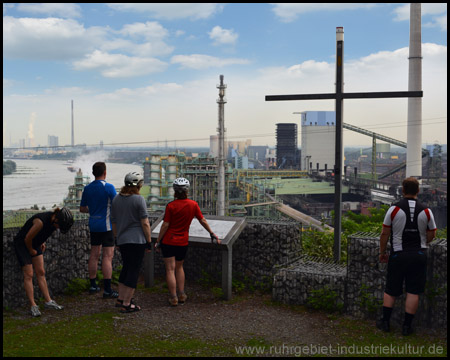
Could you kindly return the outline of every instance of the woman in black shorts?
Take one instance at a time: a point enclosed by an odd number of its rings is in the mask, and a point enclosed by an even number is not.
[[[166,269],[166,277],[170,294],[169,302],[171,306],[176,306],[185,302],[187,297],[184,291],[185,279],[183,264],[188,248],[189,232],[190,224],[194,217],[198,219],[200,223],[210,234],[212,240],[216,240],[218,244],[222,243],[212,231],[206,220],[203,216],[197,203],[187,198],[188,191],[190,185],[188,180],[184,178],[178,178],[173,181],[174,194],[175,200],[168,204],[165,211],[164,221],[160,230],[156,246],[160,248],[162,252]],[[177,286],[179,291],[179,296],[177,296]]]
[[[45,250],[45,242],[58,227],[62,233],[67,233],[73,224],[73,217],[69,209],[65,208],[60,209],[58,208],[51,212],[45,212],[36,214],[27,220],[14,239],[14,246],[16,254],[24,275],[24,283],[25,291],[31,305],[31,313],[33,317],[41,315],[39,308],[36,304],[34,299],[33,278],[33,268],[35,272],[39,287],[45,299],[45,307],[60,310],[64,307],[59,305],[50,297],[45,276],[43,253]]]

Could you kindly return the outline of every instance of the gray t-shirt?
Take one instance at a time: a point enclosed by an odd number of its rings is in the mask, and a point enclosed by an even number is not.
[[[113,199],[111,210],[111,221],[116,224],[117,234],[117,245],[132,244],[146,244],[146,239],[141,223],[141,219],[148,218],[146,203],[144,198],[140,195],[130,195],[128,196],[119,194]]]

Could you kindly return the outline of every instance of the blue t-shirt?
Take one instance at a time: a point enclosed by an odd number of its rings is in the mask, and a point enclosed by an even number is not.
[[[104,232],[112,230],[110,214],[112,201],[117,194],[117,193],[113,185],[108,183],[104,180],[95,180],[84,188],[81,201],[80,206],[88,206],[90,216],[89,219],[89,227],[91,232]]]

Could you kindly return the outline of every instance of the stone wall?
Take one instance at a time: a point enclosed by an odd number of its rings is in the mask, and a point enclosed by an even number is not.
[[[343,266],[312,259],[301,254],[301,232],[297,223],[286,221],[267,221],[247,220],[247,225],[233,245],[233,279],[246,279],[252,282],[266,287],[272,285],[273,299],[290,304],[305,304],[312,291],[327,288],[336,292],[339,303],[343,304],[344,312],[359,317],[374,318],[380,315],[386,274],[386,265],[378,262],[379,239],[377,234],[355,234],[348,240],[348,264]],[[47,249],[44,254],[46,276],[51,296],[61,294],[73,278],[88,279],[88,263],[90,243],[87,219],[75,222],[70,232],[64,235],[57,231],[46,241]],[[416,325],[447,328],[447,240],[439,240],[432,243],[428,252],[428,280],[425,294],[421,298],[418,312],[415,320]],[[19,228],[3,230],[3,306],[12,308],[28,304],[23,285],[23,276],[13,248],[13,239]],[[217,250],[191,247],[184,263],[187,281],[198,280],[207,277],[221,284],[221,252]],[[396,308],[393,313],[393,322],[399,322],[403,320],[404,297],[400,297],[396,303]],[[155,275],[164,276],[164,264],[160,254],[155,255]],[[113,263],[113,269],[117,271],[121,263],[121,257],[117,248]],[[35,279],[35,300],[42,297]],[[153,222],[157,217],[149,217]]]
[[[245,277],[251,281],[271,284],[272,268],[276,265],[284,263],[299,255],[301,250],[301,234],[298,224],[294,222],[287,222],[253,221],[249,220],[233,247],[233,278],[240,277]],[[57,231],[47,240],[44,255],[44,262],[49,290],[51,295],[61,294],[72,279],[79,278],[88,279],[88,261],[90,249],[89,228],[86,220],[76,221],[69,233],[64,235]],[[23,276],[13,248],[13,238],[18,232],[18,228],[3,230],[3,306],[14,307],[27,304],[27,300],[23,286]],[[185,270],[188,281],[204,278],[205,274],[221,285],[221,250],[191,247],[185,261]],[[165,275],[164,264],[161,255],[157,253],[155,257],[155,276]],[[121,264],[121,257],[117,247],[113,262],[113,269],[117,270]],[[42,297],[35,278],[34,280],[35,299]],[[150,222],[156,221],[157,216],[150,216]]]
[[[386,278],[387,264],[379,264],[379,234],[358,233],[350,237],[348,241],[348,259],[347,266],[332,265],[317,261],[306,260],[301,258],[287,267],[278,269],[274,275],[273,292],[273,299],[286,303],[304,305],[312,294],[312,290],[316,290],[325,286],[334,291],[338,294],[338,302],[343,301],[343,311],[356,317],[374,319],[380,316]],[[447,240],[443,239],[432,242],[427,253],[428,257],[427,284],[425,292],[420,298],[419,307],[414,320],[415,324],[422,326],[438,328],[447,327]],[[399,324],[403,323],[405,294],[397,298],[391,321]]]
[[[88,279],[88,262],[90,251],[90,243],[89,230],[87,220],[79,220],[74,223],[69,233],[65,234],[55,231],[52,235],[46,242],[46,249],[44,253],[44,266],[46,273],[46,278],[51,296],[62,293],[72,279],[79,278]],[[20,229],[18,228],[3,229],[3,305],[12,308],[23,305],[28,303],[23,286],[23,275],[13,247],[13,239]],[[42,295],[37,284],[36,277],[34,277],[34,285],[35,299],[38,300]],[[113,262],[113,268],[117,269],[121,262],[117,249]],[[99,267],[101,270],[101,260]]]
[[[289,221],[269,221],[247,220],[247,224],[234,244],[232,250],[232,268],[233,278],[246,279],[255,283],[263,283],[271,285],[274,266],[288,263],[299,256],[301,252],[301,233],[298,223]],[[187,254],[184,265],[187,280],[198,280],[204,278],[206,274],[220,285],[221,281],[222,262],[221,251],[214,249],[208,249],[196,247],[190,247]],[[155,255],[155,275],[165,275],[163,260],[160,254]]]

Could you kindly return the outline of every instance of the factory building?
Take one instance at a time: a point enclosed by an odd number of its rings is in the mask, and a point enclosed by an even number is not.
[[[332,171],[335,163],[335,131],[336,127],[335,122],[336,117],[334,111],[307,111],[301,113],[301,169],[309,172],[314,171]]]
[[[278,123],[276,131],[276,139],[277,141],[276,146],[277,168],[280,169],[298,169],[300,165],[299,152],[297,142],[297,132],[298,132],[296,123]]]

